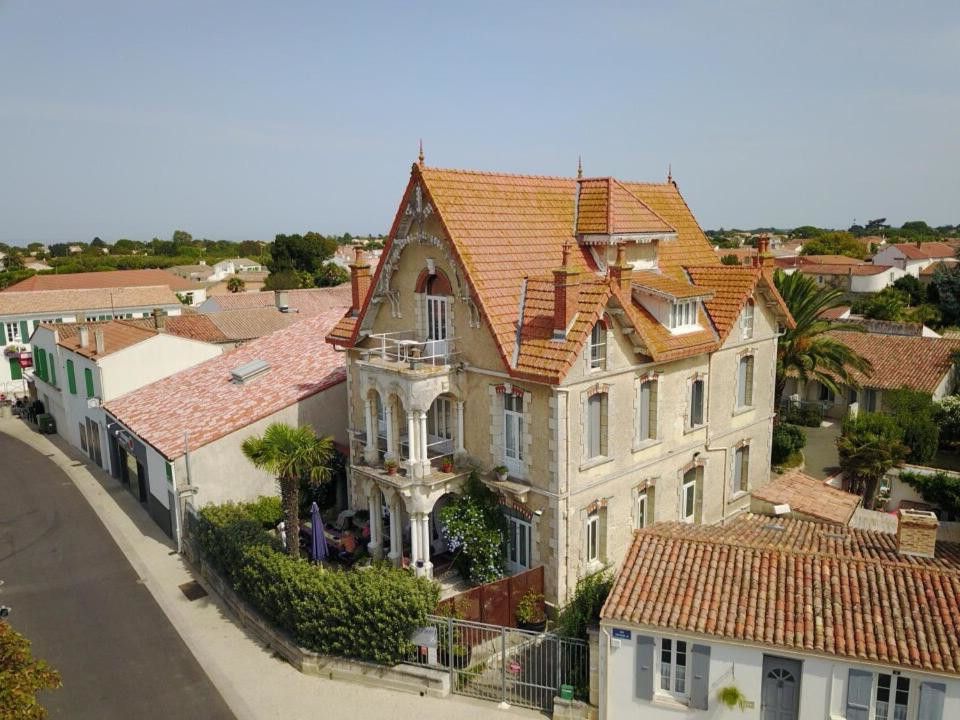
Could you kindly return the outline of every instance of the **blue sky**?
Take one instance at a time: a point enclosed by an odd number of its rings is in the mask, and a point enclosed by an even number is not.
[[[278,232],[387,232],[422,136],[428,165],[572,176],[580,153],[587,175],[610,175],[633,180],[663,180],[668,164],[703,227],[817,224],[837,227],[883,215],[896,223],[922,217],[933,224],[960,223],[960,2],[940,2],[486,2],[322,2],[0,0],[0,240],[11,242],[167,237],[178,227],[214,239],[270,238]]]

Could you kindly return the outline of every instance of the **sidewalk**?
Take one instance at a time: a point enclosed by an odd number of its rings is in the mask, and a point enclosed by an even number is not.
[[[47,455],[79,489],[218,690],[238,720],[301,720],[349,715],[370,718],[388,717],[403,720],[448,720],[452,718],[501,717],[544,717],[539,713],[523,709],[499,710],[495,704],[457,696],[441,699],[388,691],[378,688],[303,675],[245,633],[244,629],[233,622],[218,598],[212,595],[190,602],[177,586],[197,579],[166,537],[132,495],[57,436],[42,436],[17,418],[1,418],[0,430]],[[158,658],[158,669],[162,668],[162,658]]]

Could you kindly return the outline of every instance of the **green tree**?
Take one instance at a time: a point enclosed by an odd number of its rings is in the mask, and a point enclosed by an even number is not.
[[[245,291],[245,281],[241,278],[237,276],[232,276],[227,283],[227,290],[231,293],[239,293]]]
[[[884,396],[884,407],[886,412],[894,418],[902,433],[902,441],[909,449],[908,461],[915,463],[927,463],[933,459],[939,446],[940,428],[937,422],[938,407],[932,400],[929,394],[916,391],[906,388],[901,388],[894,391],[885,391]]]
[[[46,710],[41,705],[37,697],[38,691],[58,689],[62,684],[59,673],[42,660],[35,659],[31,652],[30,643],[26,638],[15,631],[7,622],[0,620],[0,720],[39,720],[47,716]]]
[[[777,400],[783,396],[787,375],[794,375],[803,380],[816,380],[836,393],[841,393],[841,385],[855,386],[852,371],[868,372],[872,369],[870,363],[835,337],[825,334],[832,329],[852,330],[855,326],[825,320],[822,316],[823,311],[846,304],[844,294],[838,290],[818,287],[812,278],[800,273],[787,275],[778,269],[774,277],[776,286],[792,315],[796,326],[786,330],[778,343],[775,394]]]
[[[308,232],[303,235],[277,235],[270,249],[271,259],[268,266],[272,273],[287,270],[294,270],[314,274],[322,264],[335,253],[337,246],[336,240],[325,237],[315,232]]]
[[[171,239],[173,244],[179,246],[192,245],[193,241],[193,236],[188,232],[181,230],[175,230],[172,235]]]
[[[936,303],[941,316],[941,325],[950,326],[960,324],[960,268],[949,269],[945,268],[939,268],[934,273],[929,292],[930,299]]]
[[[242,443],[242,453],[258,468],[271,473],[277,478],[284,514],[287,551],[291,557],[299,558],[299,485],[302,478],[307,478],[313,485],[327,481],[331,475],[330,464],[333,454],[333,445],[330,437],[318,438],[309,426],[294,427],[281,423],[273,423],[266,428],[262,437],[251,436]],[[323,529],[315,528],[318,532]]]
[[[600,613],[613,585],[614,577],[608,568],[580,578],[577,582],[572,598],[561,611],[558,618],[558,631],[562,636],[579,638],[584,640],[588,639],[587,631],[590,626],[598,623]]]
[[[337,286],[349,281],[350,277],[346,270],[339,265],[333,262],[325,262],[314,276],[314,283],[316,287],[328,287]]]
[[[893,321],[901,321],[906,319],[909,297],[905,292],[892,287],[888,287],[879,292],[854,302],[853,310],[870,319]]]
[[[801,255],[842,255],[862,260],[866,255],[866,248],[848,232],[825,232],[806,242],[801,251]]]
[[[725,265],[730,265],[732,266],[741,264],[737,256],[733,254],[726,254],[721,257],[721,263]]]
[[[909,274],[897,279],[893,284],[892,287],[907,294],[909,298],[909,305],[914,306],[923,304],[927,298],[927,291],[925,286],[921,283],[917,277]]]
[[[301,279],[300,275],[297,271],[290,269],[271,272],[264,283],[264,290],[269,291],[296,289],[301,288]]]
[[[25,269],[25,262],[21,254],[12,250],[3,258],[3,265],[5,270],[9,272],[20,271]]]
[[[805,225],[807,226],[801,226],[794,229],[790,232],[790,237],[797,239],[809,239],[821,236],[825,231],[814,226]]]
[[[901,465],[909,454],[909,448],[903,444],[903,431],[892,416],[875,413],[862,413],[855,417],[844,420],[841,436],[836,441],[840,459],[840,466],[844,473],[844,485],[846,490],[862,496],[864,508],[873,509],[880,482],[886,473],[893,467]]]

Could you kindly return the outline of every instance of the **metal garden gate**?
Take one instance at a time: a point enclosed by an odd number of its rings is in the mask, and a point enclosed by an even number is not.
[[[589,681],[589,660],[587,643],[581,640],[562,637],[552,633],[542,633],[430,615],[428,627],[418,633],[416,642],[426,643],[415,648],[407,662],[444,668],[451,672],[451,689],[458,694],[542,710],[552,710],[554,697],[558,696],[562,685],[571,685],[578,697],[586,698]]]

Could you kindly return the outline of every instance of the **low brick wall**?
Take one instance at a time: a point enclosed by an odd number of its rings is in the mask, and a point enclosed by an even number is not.
[[[447,697],[451,692],[449,672],[431,668],[401,665],[391,667],[333,656],[322,655],[297,645],[291,638],[265,621],[256,610],[238,595],[209,563],[205,562],[191,541],[185,541],[185,554],[212,591],[220,597],[240,623],[252,634],[303,673],[327,678],[333,680],[341,680],[437,697]]]

